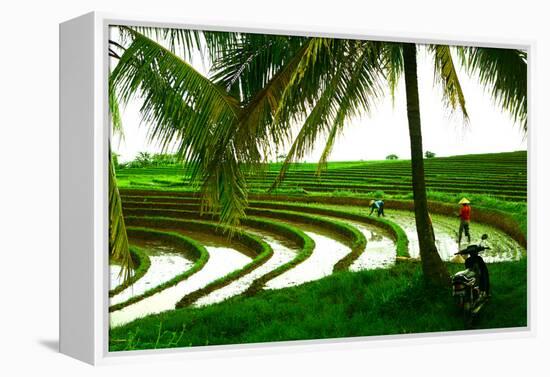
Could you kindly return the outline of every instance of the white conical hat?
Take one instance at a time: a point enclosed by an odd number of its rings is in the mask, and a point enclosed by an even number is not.
[[[470,201],[466,198],[462,198],[459,202],[459,204],[470,204]]]

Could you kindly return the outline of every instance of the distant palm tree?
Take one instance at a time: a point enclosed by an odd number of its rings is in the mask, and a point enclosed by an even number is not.
[[[424,275],[428,281],[442,285],[448,278],[448,273],[438,254],[429,226],[424,171],[416,60],[416,44],[230,33],[219,33],[173,30],[138,29],[123,27],[121,31],[125,45],[113,42],[113,53],[119,60],[111,75],[113,86],[123,103],[138,94],[143,99],[142,116],[151,125],[150,136],[166,146],[174,141],[178,142],[180,158],[192,167],[192,178],[202,184],[203,205],[220,208],[222,221],[236,223],[243,216],[247,203],[247,188],[243,172],[248,169],[256,169],[267,157],[269,150],[291,140],[292,144],[274,187],[283,179],[289,165],[311,151],[316,140],[325,134],[327,142],[319,163],[319,174],[324,167],[336,138],[343,130],[345,121],[369,111],[373,103],[382,96],[384,83],[388,83],[392,96],[402,74],[405,79],[416,222]],[[479,48],[455,48],[461,62],[491,93],[495,100],[526,128],[526,56],[523,51]],[[425,49],[433,55],[436,78],[442,86],[446,106],[461,111],[467,122],[465,101],[449,46],[429,45]],[[209,77],[203,76],[176,54],[177,49],[187,59],[199,48],[213,66]],[[293,126],[302,123],[297,137],[292,138]],[[158,41],[168,42],[168,47],[163,47]]]

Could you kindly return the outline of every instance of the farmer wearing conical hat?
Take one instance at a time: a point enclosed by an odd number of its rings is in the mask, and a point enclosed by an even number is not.
[[[370,208],[371,210],[369,216],[376,210],[377,212],[378,217],[383,216],[385,217],[384,212],[384,201],[382,200],[371,200],[369,203]]]
[[[466,198],[462,198],[459,202],[461,206],[460,212],[458,216],[460,218],[460,222],[458,240],[460,246],[463,231],[468,240],[468,243],[470,243],[470,234],[469,229],[471,213],[470,201]]]

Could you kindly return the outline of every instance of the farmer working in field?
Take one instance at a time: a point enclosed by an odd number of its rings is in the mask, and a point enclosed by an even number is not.
[[[375,200],[377,201],[371,200],[370,203],[371,212],[369,213],[369,217],[376,209],[378,217],[382,216],[386,216],[384,214],[384,204],[383,200]]]
[[[460,222],[458,240],[460,246],[463,230],[468,240],[468,243],[470,243],[470,235],[469,228],[471,213],[470,201],[466,198],[462,198],[459,202],[461,206],[460,212],[458,216],[460,218]]]

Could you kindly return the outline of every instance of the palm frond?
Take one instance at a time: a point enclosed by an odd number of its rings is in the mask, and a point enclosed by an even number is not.
[[[221,32],[202,30],[183,29],[134,26],[118,26],[124,40],[133,40],[133,32],[137,32],[160,43],[173,53],[178,55],[187,61],[191,61],[198,53],[203,61],[207,60],[214,61],[221,57],[233,46],[237,43],[240,38],[241,33]]]
[[[240,166],[247,162],[247,152],[238,150],[235,145],[235,134],[241,111],[238,100],[226,93],[224,89],[199,73],[192,66],[158,43],[134,30],[130,30],[133,40],[126,49],[112,73],[112,79],[121,100],[125,103],[135,97],[143,99],[142,111],[143,119],[151,125],[149,132],[150,138],[156,140],[165,148],[175,140],[179,143],[178,155],[191,169],[193,181],[201,184],[203,193],[203,203],[211,208],[221,204],[221,220],[235,225],[244,212],[247,202],[245,182]],[[221,181],[232,186],[219,190],[217,186]]]
[[[346,78],[344,92],[337,96],[338,102],[338,109],[317,167],[317,175],[327,168],[327,162],[337,137],[344,129],[345,121],[362,115],[369,112],[371,109],[373,101],[377,99],[380,94],[379,78],[383,76],[382,68],[378,64],[378,46],[367,44],[361,54],[355,53],[358,58],[350,68]]]
[[[112,125],[112,130],[113,134],[119,134],[124,139],[124,133],[118,99],[115,90],[113,86],[110,81],[109,86],[109,105],[110,117]]]
[[[521,50],[513,49],[473,47],[464,47],[461,52],[462,62],[466,67],[470,74],[475,74],[479,81],[490,93],[497,105],[506,110],[510,113],[513,121],[519,123],[525,133],[527,130],[527,53]]]
[[[386,77],[390,91],[390,94],[392,99],[392,103],[395,103],[395,92],[404,68],[403,63],[403,55],[402,44],[400,43],[383,42],[380,47],[381,63],[386,73]]]
[[[444,101],[448,107],[454,110],[460,109],[462,115],[465,122],[467,123],[469,118],[467,110],[463,91],[455,67],[451,53],[451,48],[447,45],[430,45],[428,49],[432,51],[434,58],[434,75],[435,81],[439,83],[442,88]]]
[[[345,121],[355,116],[360,116],[370,110],[372,100],[378,96],[380,88],[379,82],[382,72],[378,63],[378,52],[377,47],[369,42],[357,41],[347,41],[344,55],[348,57],[340,62],[333,75],[330,70],[325,71],[327,84],[323,85],[323,90],[296,137],[279,172],[278,176],[270,188],[274,189],[283,180],[290,165],[294,162],[299,160],[312,151],[316,141],[321,135],[329,133],[325,148],[319,162],[318,173],[321,172],[331,151],[337,135],[343,128]]]
[[[318,39],[312,38],[299,48],[291,60],[277,71],[264,87],[250,99],[243,110],[239,124],[238,139],[241,144],[250,146],[246,149],[252,149],[252,146],[259,143],[264,146],[279,145],[290,138],[291,124],[289,120],[297,114],[296,106],[303,106],[302,102],[298,101],[285,103],[284,98],[285,94],[298,74],[304,59],[309,59],[308,55],[312,47],[318,43]],[[277,116],[283,112],[285,113],[284,118]]]
[[[109,252],[110,258],[120,264],[122,267],[120,272],[124,280],[128,279],[134,266],[129,249],[128,239],[122,209],[122,204],[117,184],[113,160],[109,149],[109,237]]]
[[[293,59],[297,51],[307,42],[308,38],[302,37],[243,33],[236,44],[226,50],[224,54],[213,61],[211,80],[225,87],[227,91],[238,95],[243,103],[247,103],[261,91],[286,64]]]

